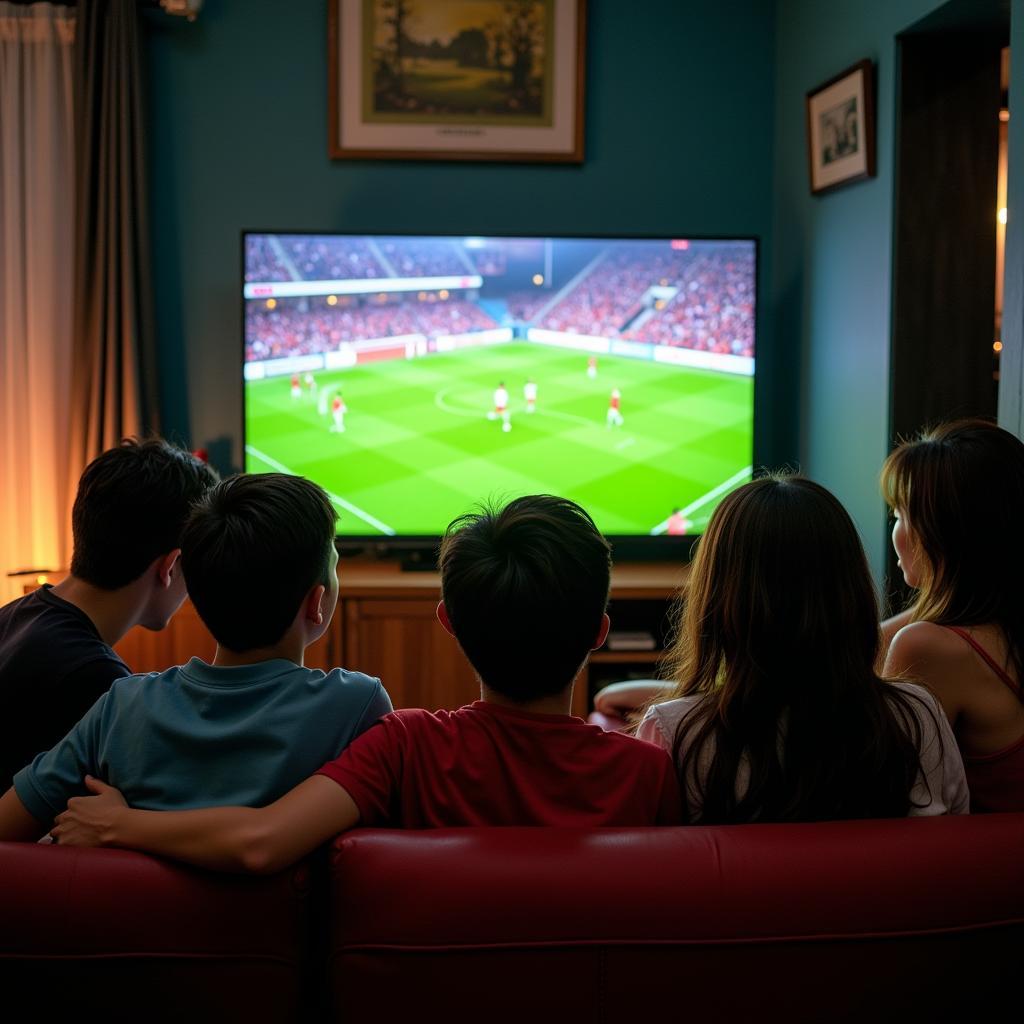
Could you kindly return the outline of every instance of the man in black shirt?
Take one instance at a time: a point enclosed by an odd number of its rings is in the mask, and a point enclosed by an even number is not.
[[[186,590],[178,559],[181,529],[193,503],[216,483],[216,473],[189,453],[156,438],[143,441],[127,440],[93,460],[82,475],[72,513],[74,547],[70,575],[55,587],[46,587],[0,608],[0,698],[5,708],[0,720],[0,791],[8,787],[14,774],[56,744],[115,680],[132,672],[111,648],[136,624],[153,631],[162,629],[184,601]]]

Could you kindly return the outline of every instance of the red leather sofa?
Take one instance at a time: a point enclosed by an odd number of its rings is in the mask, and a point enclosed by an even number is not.
[[[332,1019],[340,1022],[418,1020],[494,1022],[678,1020],[711,1021],[969,1021],[1019,1003],[1024,930],[1024,814],[939,819],[703,828],[577,830],[475,829],[420,832],[356,830],[335,840],[323,878],[303,866],[270,878],[250,879],[204,874],[124,851],[83,851],[0,843],[0,988],[7,1006],[28,998],[26,1018],[86,1013],[87,1019],[200,1021]]]
[[[0,843],[0,1018],[9,1021],[174,1021],[184,1024],[205,1021],[283,1022],[298,1019],[306,1002],[310,956],[310,869],[307,863],[275,876],[260,878],[207,874],[129,851],[74,849],[49,845]]]
[[[524,829],[459,830],[411,833],[355,831],[337,839],[332,852],[330,970],[337,1020],[411,1020],[423,1015],[446,1021],[686,1021],[705,1022],[972,1021],[1000,1006],[1019,1016],[1024,948],[1024,814],[819,824],[580,831]]]

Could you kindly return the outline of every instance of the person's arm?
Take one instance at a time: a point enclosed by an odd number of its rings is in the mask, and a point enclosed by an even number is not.
[[[36,839],[48,831],[56,815],[65,808],[69,799],[85,792],[85,777],[98,769],[98,754],[107,706],[111,698],[109,694],[103,693],[59,743],[50,750],[36,756],[30,765],[17,772],[13,780],[13,794],[24,811],[36,821]],[[5,833],[0,826],[0,838],[9,838]]]
[[[394,710],[390,697],[378,679],[352,734],[354,738],[361,735],[381,718]]]
[[[58,816],[51,834],[60,845],[125,847],[171,858],[214,870],[268,874],[277,872],[310,852],[337,833],[358,823],[360,812],[348,792],[326,776],[318,775],[311,777],[265,808],[220,807],[186,811],[146,811],[129,808],[118,790],[90,777],[85,782],[95,796],[74,798],[68,803],[68,810]]]
[[[19,842],[36,842],[48,829],[36,819],[26,808],[12,786],[0,799],[0,841]]]
[[[594,709],[606,715],[625,718],[629,713],[639,711],[652,699],[664,696],[671,690],[673,684],[651,680],[629,681],[611,684],[603,688],[594,696]]]

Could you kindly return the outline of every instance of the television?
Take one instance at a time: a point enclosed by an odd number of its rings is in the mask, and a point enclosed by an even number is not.
[[[557,493],[581,503],[611,539],[689,538],[700,533],[721,497],[752,476],[757,246],[755,238],[632,238],[244,232],[243,236],[245,470],[302,474],[323,485],[337,509],[339,538],[370,543],[436,538],[451,520],[485,500],[500,501],[527,493]]]

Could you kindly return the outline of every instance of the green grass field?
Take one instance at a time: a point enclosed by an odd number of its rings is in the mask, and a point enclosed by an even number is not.
[[[289,376],[247,382],[246,467],[249,472],[286,471],[309,476],[327,489],[338,507],[340,534],[439,534],[454,517],[486,498],[502,499],[546,491],[570,497],[584,506],[606,534],[646,534],[666,520],[674,506],[682,507],[699,532],[720,497],[749,477],[752,447],[752,378],[612,356],[600,356],[596,380],[586,377],[587,354],[523,342],[473,348],[409,360],[383,361],[337,371],[316,373],[317,392],[292,399]],[[510,394],[511,431],[487,417],[498,381],[504,381]],[[347,408],[344,433],[333,433],[328,399],[341,388]],[[607,427],[608,400],[612,387],[621,389],[622,427]],[[537,412],[527,415],[522,386],[529,376],[538,384]]]

